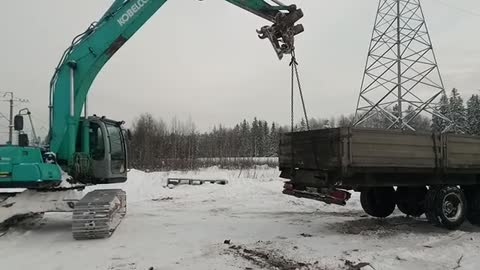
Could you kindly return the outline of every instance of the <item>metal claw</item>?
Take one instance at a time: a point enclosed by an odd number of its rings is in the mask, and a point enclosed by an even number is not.
[[[296,9],[296,7],[292,6],[288,13],[284,13],[280,12],[276,15],[274,24],[270,26],[263,26],[261,29],[257,30],[258,37],[261,39],[269,39],[279,59],[282,59],[284,54],[291,54],[294,49],[294,36],[298,35],[304,31],[303,25],[300,24],[296,25],[294,24],[303,17],[303,13],[301,9]]]

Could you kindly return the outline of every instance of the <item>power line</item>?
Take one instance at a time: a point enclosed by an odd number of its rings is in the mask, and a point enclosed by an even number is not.
[[[44,120],[39,117],[35,116],[32,112],[32,116],[31,114],[32,118],[36,121],[34,122],[40,122],[45,125],[48,126],[48,122]]]
[[[4,114],[0,112],[0,118],[4,118],[6,121],[10,121],[9,120]]]
[[[441,0],[433,0],[445,6],[456,10],[472,16],[480,17],[480,12],[473,11],[468,9],[456,6],[448,2]]]

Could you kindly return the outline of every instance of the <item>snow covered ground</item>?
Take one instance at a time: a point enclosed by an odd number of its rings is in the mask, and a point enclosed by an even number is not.
[[[345,207],[324,204],[319,202],[291,197],[281,193],[283,183],[275,169],[261,167],[249,170],[223,170],[212,168],[194,172],[162,172],[146,173],[139,171],[130,172],[128,182],[120,186],[128,192],[128,214],[111,238],[102,240],[74,241],[70,231],[70,213],[48,213],[42,220],[12,228],[0,238],[0,269],[71,270],[200,269],[361,269],[419,269],[477,269],[480,262],[480,229],[466,223],[459,231],[448,231],[430,226],[424,218],[414,219],[403,217],[398,211],[391,217],[382,220],[370,218],[363,213],[356,193]],[[182,185],[172,189],[164,187],[167,177],[224,178],[230,180],[227,185],[206,184],[199,186]]]

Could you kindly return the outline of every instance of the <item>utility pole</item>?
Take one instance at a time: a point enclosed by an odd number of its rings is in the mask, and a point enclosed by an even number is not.
[[[13,121],[13,111],[14,103],[15,101],[20,102],[26,102],[26,100],[18,99],[14,98],[14,93],[12,92],[4,92],[3,98],[9,96],[9,99],[5,100],[5,101],[9,102],[9,119],[8,117],[9,124],[8,128],[9,128],[9,137],[7,144],[11,145],[12,143],[13,145],[13,126],[14,128]]]
[[[7,100],[4,100],[10,103],[9,104],[9,114],[8,123],[9,121],[8,130],[8,139],[7,144],[9,144],[11,145],[13,141],[13,101],[14,97],[13,92],[4,92],[3,98],[4,97],[10,96],[11,97]]]
[[[13,142],[13,92],[7,92],[7,94],[10,94],[10,98],[9,102],[10,106],[9,119],[9,144],[12,144]]]

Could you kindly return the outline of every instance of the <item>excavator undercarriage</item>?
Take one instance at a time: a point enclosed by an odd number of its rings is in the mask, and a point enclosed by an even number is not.
[[[75,239],[92,239],[105,238],[111,236],[120,223],[126,212],[126,192],[120,189],[102,189],[92,191],[83,196],[83,188],[76,187],[71,189],[64,189],[44,191],[34,190],[26,190],[22,192],[10,192],[0,193],[0,230],[7,230],[11,227],[27,219],[37,218],[48,212],[72,212],[72,234]]]
[[[105,190],[96,190],[89,193],[76,203],[73,212],[72,232],[74,238],[78,240],[83,239],[95,239],[108,237],[113,233],[120,223],[123,218],[126,214],[126,192],[120,189],[107,189]]]

